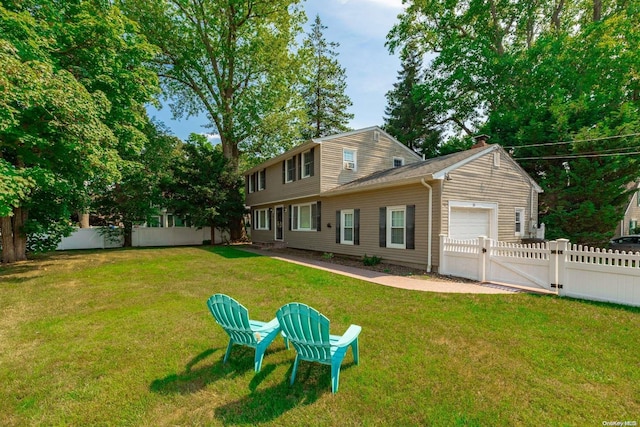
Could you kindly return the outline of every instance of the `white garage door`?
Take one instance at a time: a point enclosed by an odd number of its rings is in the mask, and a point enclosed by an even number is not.
[[[484,236],[491,237],[490,231],[490,219],[491,210],[483,208],[472,208],[452,207],[450,211],[449,232],[449,237],[463,240],[474,239],[480,236]]]

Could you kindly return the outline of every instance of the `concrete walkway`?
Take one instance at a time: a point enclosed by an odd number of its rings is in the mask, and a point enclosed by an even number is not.
[[[249,252],[296,264],[310,267],[358,279],[381,285],[404,289],[429,292],[450,293],[495,294],[508,294],[528,291],[519,288],[502,285],[458,282],[454,281],[434,280],[404,276],[397,276],[379,272],[331,263],[287,255],[272,253],[268,250],[252,249],[244,247],[239,249]]]

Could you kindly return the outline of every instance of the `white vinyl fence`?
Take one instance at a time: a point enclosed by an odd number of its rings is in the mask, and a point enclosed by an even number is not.
[[[132,230],[132,246],[137,247],[194,245],[202,245],[203,241],[211,239],[210,227],[197,228],[193,227],[169,227],[165,228],[147,227],[139,227]],[[68,237],[63,238],[56,250],[93,249],[100,249],[122,247],[124,243],[122,236],[114,239],[112,233],[103,233],[101,228],[91,228],[77,229]],[[220,244],[229,239],[228,234],[216,229],[214,244]]]
[[[496,282],[530,287],[554,291],[559,295],[592,300],[612,302],[629,305],[640,306],[640,254],[624,253],[573,245],[566,239],[527,245],[500,242],[484,237],[464,241],[451,239],[441,234],[440,239],[440,260],[439,273],[472,279],[484,282]]]

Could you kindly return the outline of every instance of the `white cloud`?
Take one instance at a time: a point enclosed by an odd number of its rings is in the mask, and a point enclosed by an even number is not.
[[[221,142],[221,138],[219,134],[205,133],[200,133],[200,135],[205,136],[210,143],[214,145],[219,143]]]

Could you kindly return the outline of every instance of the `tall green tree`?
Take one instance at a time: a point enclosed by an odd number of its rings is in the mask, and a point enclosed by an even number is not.
[[[349,130],[348,123],[355,116],[347,111],[352,104],[350,99],[346,94],[346,71],[338,62],[338,54],[336,50],[340,44],[336,42],[328,42],[325,38],[323,31],[328,28],[321,23],[320,15],[317,15],[303,44],[302,54],[304,58],[302,93],[306,106],[308,126],[304,133],[305,139],[321,137]]]
[[[244,182],[237,173],[232,163],[223,155],[220,145],[212,146],[203,135],[191,134],[189,140],[181,146],[181,150],[174,158],[172,166],[172,179],[166,182],[163,192],[167,208],[171,209],[176,215],[184,218],[193,225],[211,227],[211,243],[215,240],[214,233],[216,228],[229,230],[245,212],[244,199],[240,191]]]
[[[2,175],[2,187],[10,189],[11,194],[1,200],[6,204],[0,210],[3,262],[26,259],[27,237],[49,236],[49,246],[54,246],[61,233],[68,232],[71,212],[84,209],[88,202],[89,189],[95,182],[118,180],[119,152],[139,148],[139,133],[135,133],[141,118],[145,117],[144,103],[150,100],[158,79],[142,65],[152,57],[152,48],[136,35],[134,26],[109,3],[97,1],[5,1],[0,8],[0,61],[2,68],[0,103],[0,162],[7,173]]]
[[[293,49],[304,15],[297,6],[299,0],[119,0],[128,15],[137,22],[149,41],[160,48],[153,64],[163,83],[166,95],[171,99],[171,109],[177,117],[206,113],[212,130],[220,135],[223,154],[236,168],[241,152],[264,148],[257,145],[256,135],[278,130],[277,123],[295,122],[299,112],[295,94],[299,65]]]
[[[626,197],[623,183],[636,180],[638,156],[619,155],[638,142],[631,138],[610,138],[637,132],[640,113],[640,42],[640,4],[638,0],[605,3],[598,0],[572,3],[519,1],[511,2],[472,0],[452,3],[436,0],[417,0],[411,2],[388,37],[389,48],[401,50],[416,47],[422,52],[436,53],[435,59],[426,65],[426,79],[416,92],[437,113],[433,123],[457,137],[478,132],[491,134],[493,142],[515,147],[514,155],[545,190],[541,197],[541,214],[548,227],[550,237],[567,237],[578,243],[596,243],[604,241],[610,236],[621,213],[620,205]],[[554,142],[573,142],[562,144],[547,144]],[[608,156],[590,157],[599,153]]]
[[[384,129],[409,148],[427,158],[438,156],[438,147],[441,137],[439,129],[432,127],[434,121],[430,107],[419,95],[416,90],[422,82],[421,74],[422,58],[414,49],[408,49],[403,52],[401,68],[398,74],[398,81],[393,85],[393,89],[386,94],[388,104],[385,110],[385,120]]]
[[[149,122],[143,130],[145,137],[145,145],[141,151],[123,154],[119,163],[120,179],[112,182],[105,182],[103,188],[95,188],[92,197],[92,210],[107,222],[113,224],[122,225],[122,231],[124,239],[124,246],[129,247],[132,243],[132,230],[135,223],[148,221],[150,216],[158,214],[161,208],[166,208],[166,202],[163,196],[163,187],[172,180],[172,167],[175,157],[181,153],[180,148],[182,142],[177,138],[170,135],[163,125]]]

